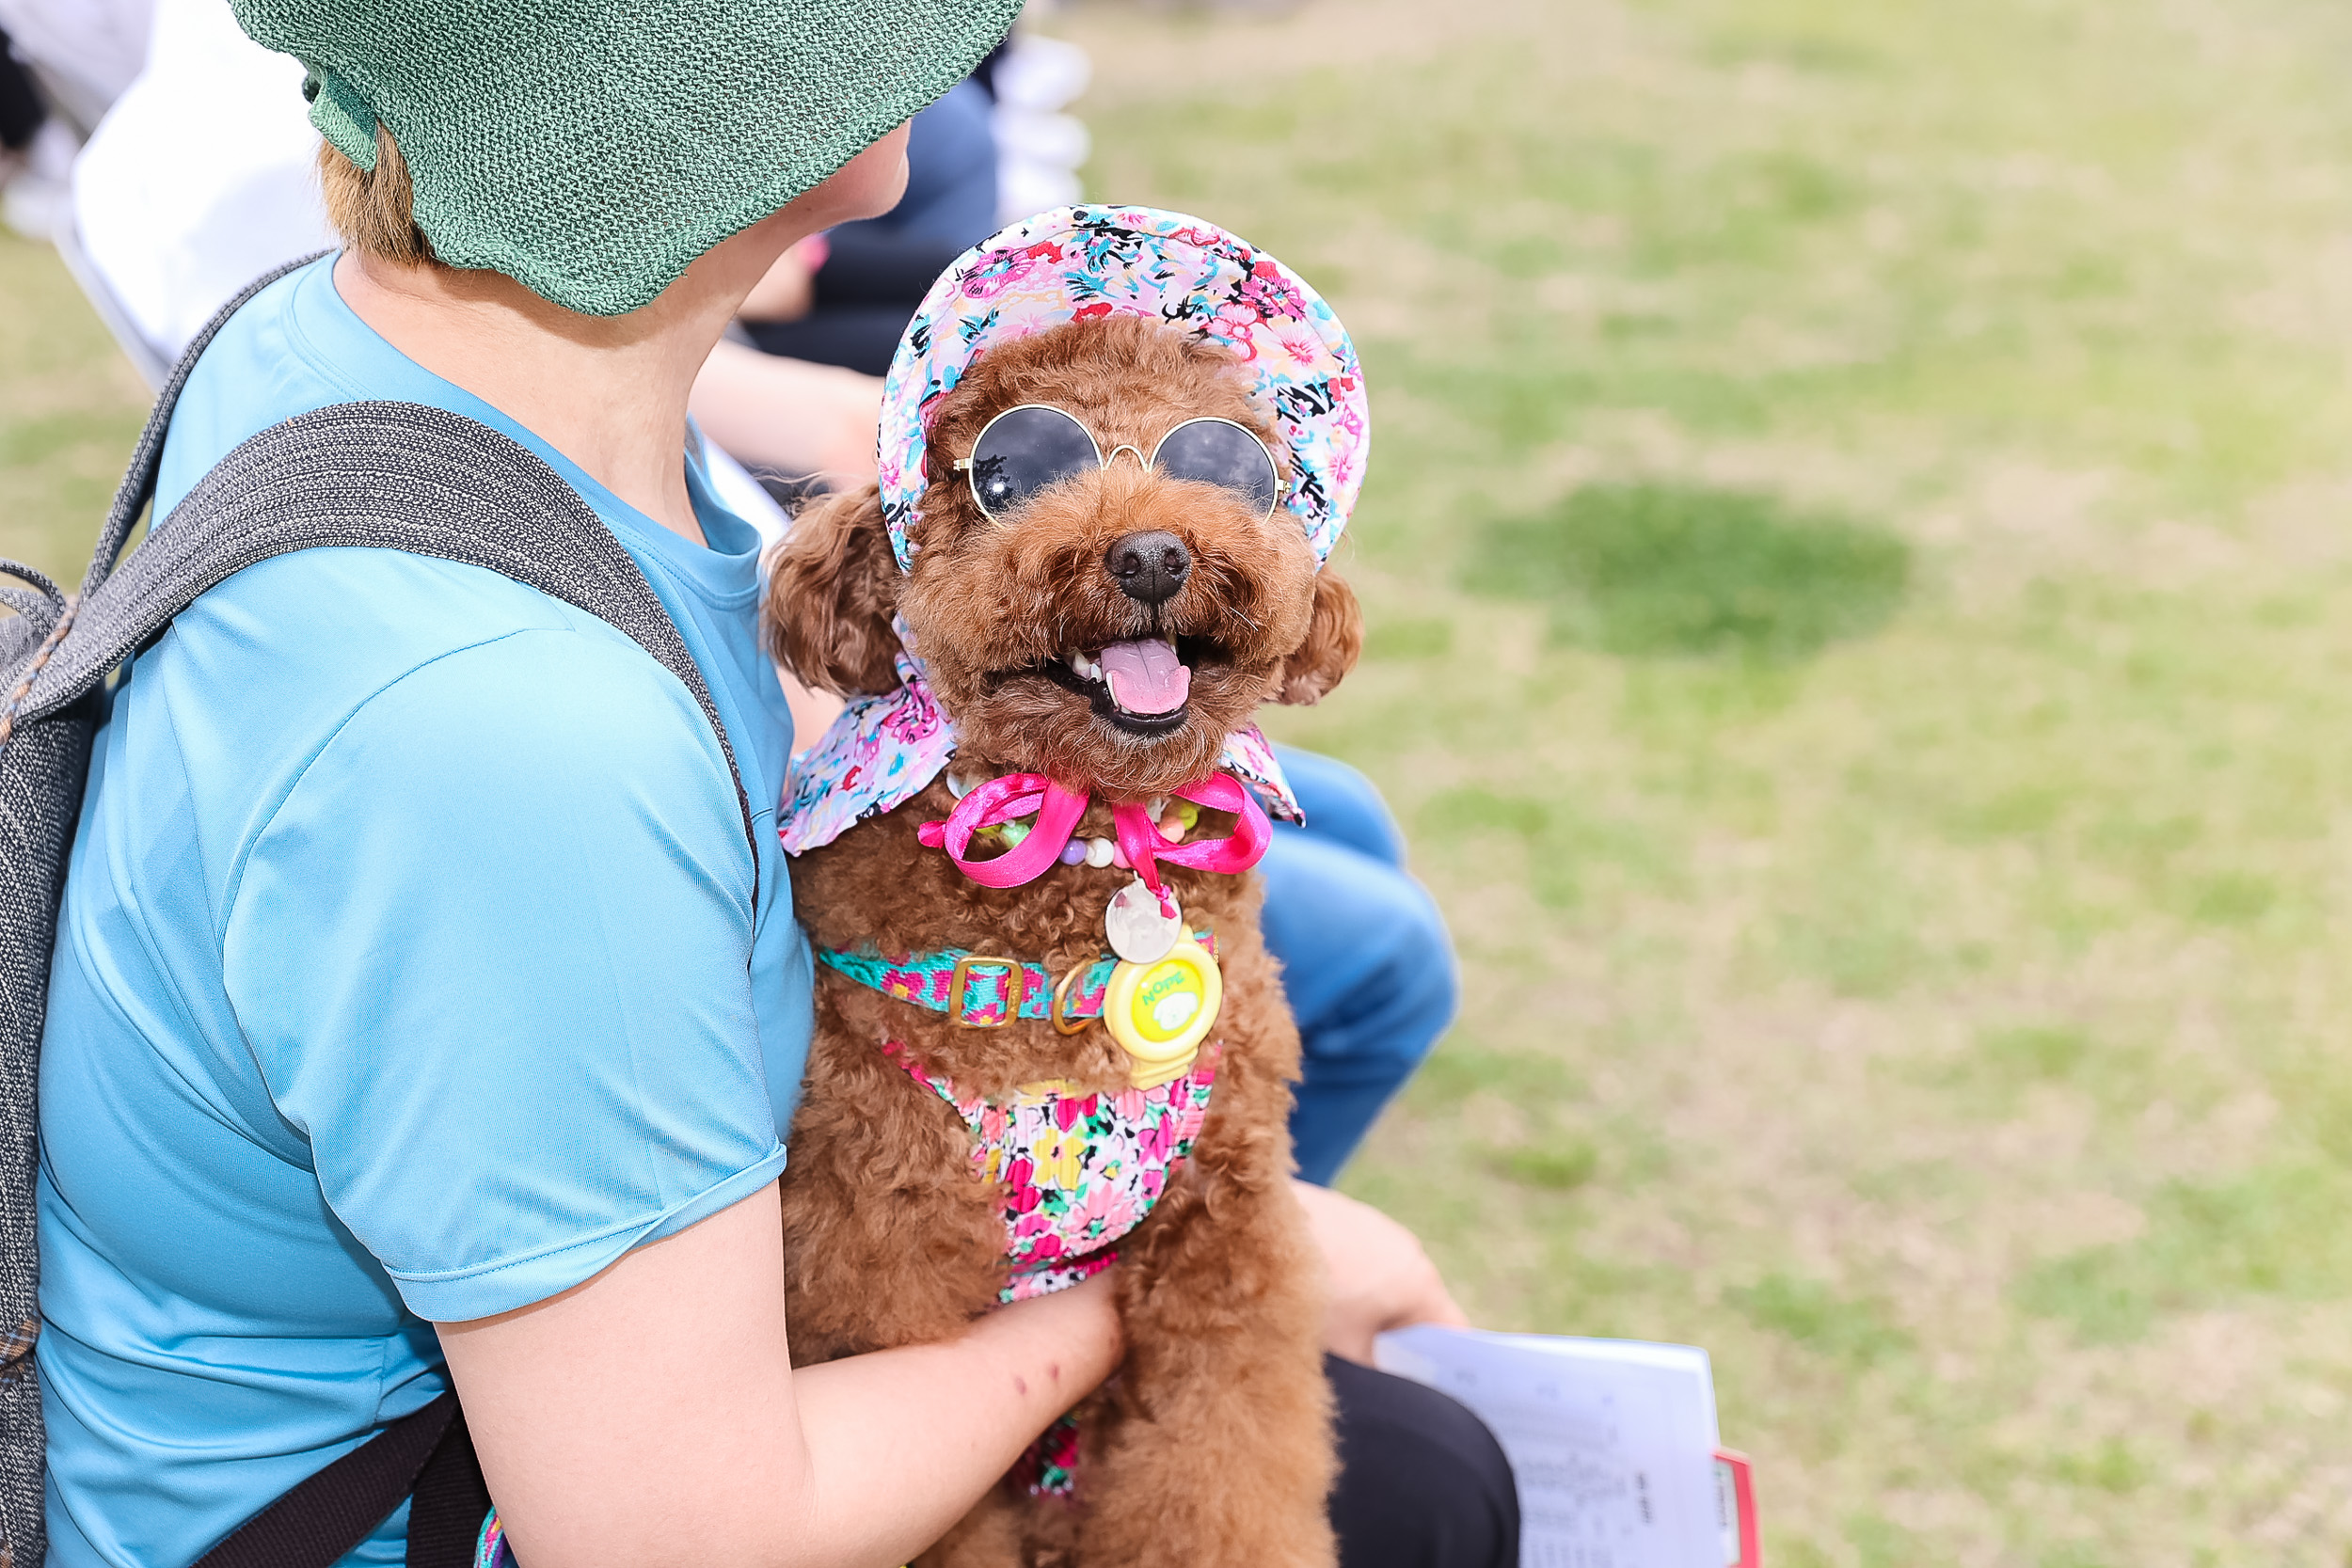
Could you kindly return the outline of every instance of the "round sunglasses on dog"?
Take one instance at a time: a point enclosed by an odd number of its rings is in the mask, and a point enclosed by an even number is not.
[[[1049,405],[1023,404],[999,413],[980,431],[970,454],[954,465],[966,475],[975,502],[992,520],[1003,522],[1042,489],[1090,469],[1105,470],[1120,451],[1135,451],[1144,467],[1173,479],[1209,483],[1229,491],[1268,518],[1279,499],[1279,472],[1271,452],[1254,433],[1230,420],[1207,416],[1184,421],[1164,434],[1149,457],[1124,444],[1105,457],[1089,429],[1065,410]]]

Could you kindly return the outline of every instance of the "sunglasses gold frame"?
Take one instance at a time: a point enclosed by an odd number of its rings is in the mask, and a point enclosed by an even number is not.
[[[1130,443],[1121,443],[1105,455],[1095,434],[1078,417],[1054,404],[1022,404],[1006,408],[991,419],[975,436],[971,453],[956,460],[951,467],[964,476],[975,505],[993,522],[1002,526],[1010,520],[993,512],[979,495],[974,470],[974,455],[996,423],[1014,413],[1033,408],[1056,413],[1067,419],[1086,436],[1098,459],[1098,472],[1106,471],[1121,451],[1134,453],[1146,473],[1154,470],[1160,451],[1178,432],[1198,424],[1225,424],[1248,437],[1267,457],[1273,481],[1273,498],[1260,520],[1268,521],[1281,506],[1284,487],[1281,465],[1261,436],[1234,420],[1215,416],[1201,416],[1181,421],[1161,435],[1148,457]]]

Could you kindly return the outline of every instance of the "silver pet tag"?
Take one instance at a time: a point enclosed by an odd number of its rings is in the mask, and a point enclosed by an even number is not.
[[[1155,963],[1172,950],[1183,929],[1182,915],[1170,896],[1170,912],[1163,913],[1159,898],[1138,879],[1120,890],[1110,901],[1104,913],[1104,930],[1109,945],[1120,958],[1133,964]]]

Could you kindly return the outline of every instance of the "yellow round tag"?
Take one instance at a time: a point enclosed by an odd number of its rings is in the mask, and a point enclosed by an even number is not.
[[[1222,982],[1217,961],[1187,933],[1163,957],[1148,965],[1122,961],[1115,968],[1104,997],[1104,1020],[1111,1035],[1131,1058],[1131,1082],[1140,1089],[1173,1081],[1187,1069],[1221,1010]]]

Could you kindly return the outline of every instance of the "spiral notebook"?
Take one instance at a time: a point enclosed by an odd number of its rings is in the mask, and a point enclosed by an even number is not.
[[[1522,1506],[1521,1568],[1760,1568],[1751,1469],[1745,1456],[1721,1447],[1709,1359],[1702,1348],[1648,1342],[1501,1334],[1422,1325],[1380,1336],[1376,1345],[1377,1365],[1451,1394],[1477,1413],[1496,1434],[1513,1466]]]

